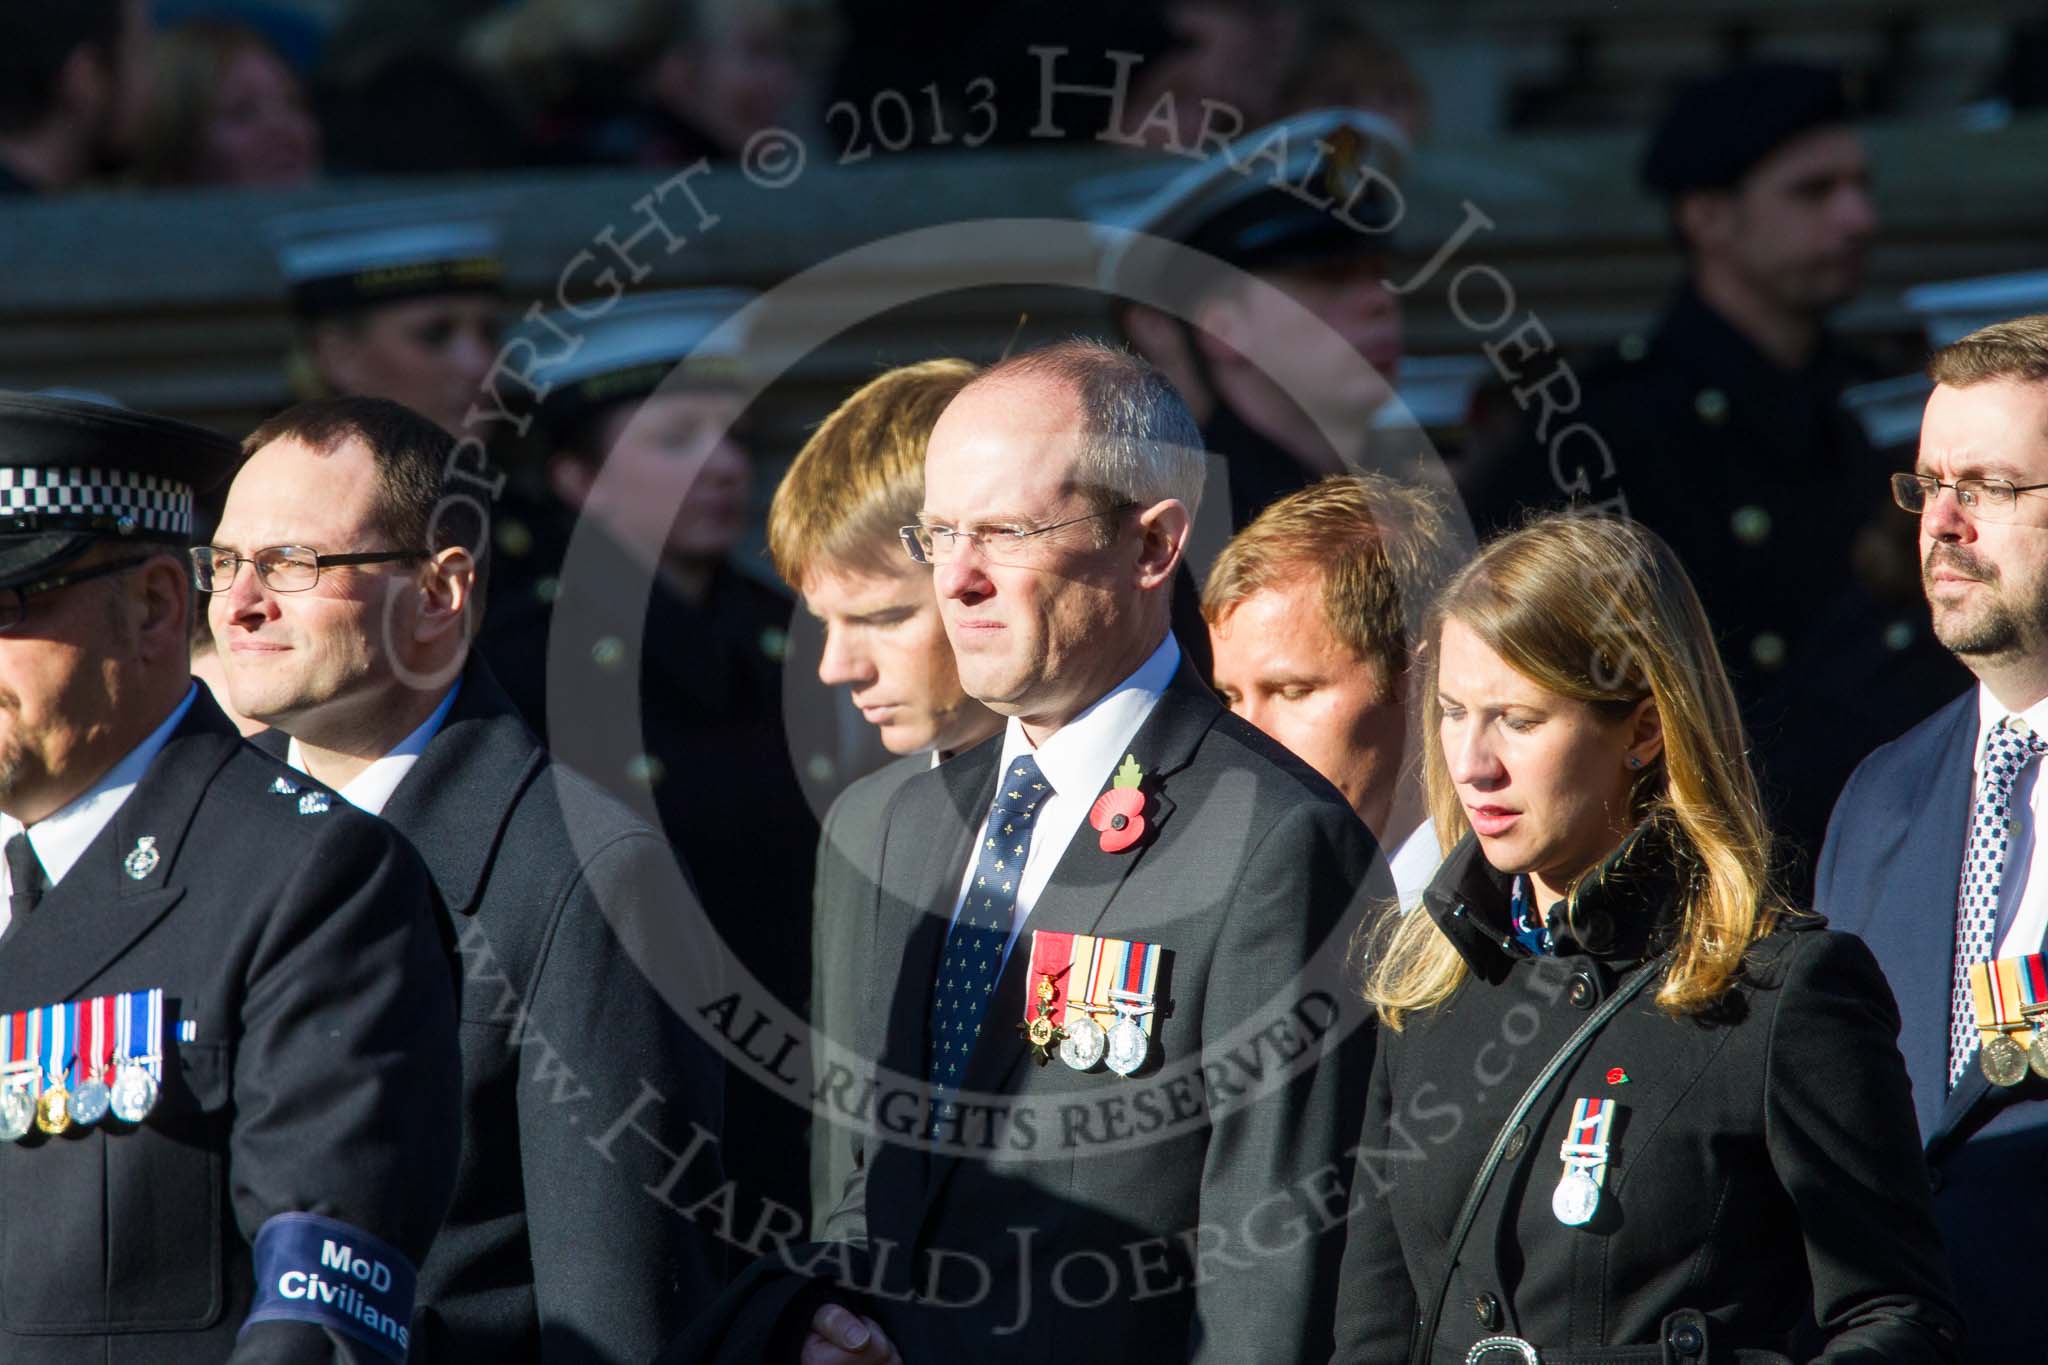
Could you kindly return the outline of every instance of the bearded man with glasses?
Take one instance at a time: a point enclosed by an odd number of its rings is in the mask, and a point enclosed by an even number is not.
[[[1972,1363],[2039,1357],[2037,1313],[2006,1287],[2048,1276],[2048,1252],[2038,1240],[1995,1236],[2014,1211],[2039,1208],[2048,1153],[2048,921],[2048,787],[2041,774],[2048,743],[2048,314],[1983,327],[1933,355],[1916,469],[1891,480],[1897,505],[1918,517],[1922,578],[1935,636],[1976,676],[1976,686],[1864,761],[1841,794],[1819,862],[1815,907],[1838,928],[1864,935],[1888,975],[1901,1016],[1899,1041],[1908,1069]]]

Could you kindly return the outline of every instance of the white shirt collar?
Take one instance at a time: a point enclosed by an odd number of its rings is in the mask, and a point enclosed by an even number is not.
[[[396,746],[368,766],[350,782],[338,790],[338,794],[352,805],[371,814],[379,814],[444,722],[462,685],[459,678],[427,719]],[[292,737],[288,745],[287,763],[302,772],[308,772],[298,738]]]
[[[193,683],[178,705],[149,735],[105,773],[91,788],[28,829],[30,842],[52,888],[60,882],[123,805],[196,701],[197,683]],[[0,844],[25,827],[12,816],[0,815]]]
[[[1976,743],[1973,753],[1973,773],[1981,775],[1986,741],[1997,724],[2008,716],[2016,714],[2035,734],[2048,737],[2048,697],[2018,713],[2011,712],[1994,696],[1986,685],[1980,682],[1978,705],[1978,727]]]
[[[1181,650],[1171,633],[1133,673],[1035,748],[1025,735],[1020,721],[1013,716],[1006,722],[999,772],[1020,756],[1030,754],[1055,793],[1092,802],[1095,793],[1109,781],[1136,732],[1171,681],[1181,661]]]

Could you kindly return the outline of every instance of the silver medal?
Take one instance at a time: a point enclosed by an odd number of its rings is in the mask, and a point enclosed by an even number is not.
[[[158,1083],[145,1065],[130,1061],[120,1064],[109,1100],[110,1111],[118,1118],[128,1123],[139,1123],[150,1111],[157,1099]]]
[[[1066,1023],[1066,1036],[1059,1049],[1060,1058],[1068,1066],[1077,1071],[1088,1071],[1104,1058],[1108,1040],[1105,1031],[1093,1018],[1069,1007]]]
[[[1574,1167],[1563,1176],[1554,1191],[1552,1201],[1553,1213],[1562,1224],[1569,1226],[1583,1226],[1591,1220],[1597,1210],[1601,1193],[1601,1186],[1584,1167]]]
[[[0,1088],[0,1141],[14,1141],[26,1136],[33,1124],[35,1112],[35,1099],[29,1088],[12,1083]]]
[[[126,855],[123,865],[127,875],[135,881],[145,880],[157,867],[161,856],[155,847],[156,840],[154,836],[143,835],[138,838],[135,848]]]
[[[1119,1018],[1108,1032],[1105,1061],[1110,1069],[1121,1075],[1128,1076],[1136,1072],[1145,1062],[1149,1052],[1150,1040],[1141,1025],[1128,1015]]]
[[[111,1091],[103,1081],[95,1079],[84,1082],[72,1095],[70,1103],[71,1119],[77,1124],[87,1126],[97,1123],[109,1112],[111,1101]]]

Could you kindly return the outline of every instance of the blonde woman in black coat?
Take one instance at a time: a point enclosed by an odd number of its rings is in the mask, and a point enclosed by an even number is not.
[[[1384,1025],[1372,1075],[1340,1298],[1337,1360],[1375,1365],[1679,1365],[1789,1361],[1795,1334],[1810,1313],[1822,1362],[1954,1362],[1961,1333],[1930,1208],[1890,993],[1866,947],[1788,906],[1770,887],[1770,844],[1731,691],[1696,594],[1669,549],[1651,533],[1622,521],[1555,516],[1493,541],[1449,585],[1432,618],[1424,695],[1426,783],[1446,857],[1419,913],[1390,917],[1369,960],[1367,994]]]

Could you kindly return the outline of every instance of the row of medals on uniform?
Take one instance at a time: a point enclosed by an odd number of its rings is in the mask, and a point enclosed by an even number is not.
[[[1982,1041],[1978,1058],[1980,1069],[1989,1081],[2004,1088],[2020,1085],[2030,1073],[2048,1081],[2048,962],[2041,953],[2007,959],[1977,963],[1970,968],[1979,1029]],[[2019,1036],[2031,1032],[2032,1037],[2023,1043]]]
[[[19,1141],[33,1130],[52,1136],[99,1123],[109,1116],[128,1124],[140,1124],[155,1105],[160,1087],[151,1067],[160,1061],[158,1054],[116,1057],[105,1063],[89,1062],[82,1052],[75,1057],[79,1079],[76,1090],[67,1087],[73,1070],[68,1062],[46,1067],[38,1060],[9,1061],[0,1077],[0,1141]],[[28,1012],[49,1015],[55,1010],[70,1010],[64,1005]],[[98,1006],[98,1000],[85,1002],[79,1013]]]
[[[1144,1064],[1149,1052],[1149,1038],[1139,1019],[1152,1008],[1150,995],[1122,990],[1109,991],[1111,1004],[1107,1007],[1069,999],[1064,1025],[1052,1019],[1053,1003],[1058,993],[1051,974],[1043,974],[1034,993],[1038,1004],[1035,1015],[1017,1026],[1031,1044],[1037,1064],[1044,1065],[1054,1053],[1071,1069],[1085,1072],[1101,1062],[1119,1075],[1130,1076]],[[1106,1030],[1096,1016],[1113,1013],[1116,1021]]]

